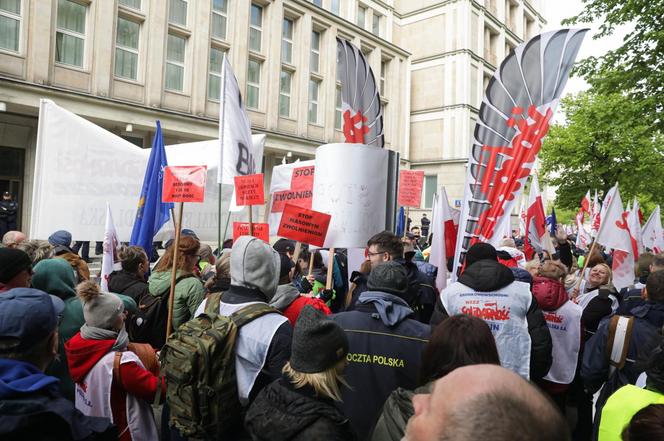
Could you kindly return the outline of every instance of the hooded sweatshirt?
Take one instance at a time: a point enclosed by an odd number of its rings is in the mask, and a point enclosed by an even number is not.
[[[285,284],[278,286],[275,294],[270,305],[279,310],[287,317],[293,327],[301,311],[305,306],[309,305],[322,312],[327,315],[331,314],[331,310],[321,298],[314,298],[306,296],[301,296],[297,288],[292,284]]]

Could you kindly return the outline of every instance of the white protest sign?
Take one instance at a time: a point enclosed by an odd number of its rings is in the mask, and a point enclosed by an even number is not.
[[[313,204],[313,210],[326,213],[332,216],[324,247],[356,248],[365,247],[368,239],[375,234],[385,229],[388,155],[387,150],[360,144],[326,144],[316,150]]]

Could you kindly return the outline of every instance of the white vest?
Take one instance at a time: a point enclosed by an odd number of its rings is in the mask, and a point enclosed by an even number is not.
[[[257,378],[265,363],[273,337],[277,330],[288,319],[282,315],[274,313],[265,315],[241,327],[236,342],[235,353],[236,373],[239,401],[245,407],[249,401],[249,395]],[[250,302],[239,304],[228,304],[220,301],[219,315],[229,316],[241,308],[258,302]],[[206,301],[203,301],[196,311],[195,318],[204,312]]]
[[[583,310],[580,306],[570,301],[566,301],[561,307],[554,311],[542,311],[551,335],[552,341],[552,364],[550,369],[544,379],[555,383],[564,384],[570,384],[575,376],[576,369],[580,347],[581,334],[581,318]]]
[[[577,303],[584,310],[593,299],[598,296],[600,290],[596,289],[580,295],[575,299],[575,303]],[[613,294],[609,294],[608,297],[611,300],[612,304],[611,303],[612,314],[615,314],[618,308],[619,304],[618,300]]]
[[[115,351],[111,351],[102,358],[89,372],[82,383],[75,383],[75,407],[86,416],[105,417],[113,421],[111,402],[111,388],[113,377],[113,370]],[[158,439],[158,435],[153,412],[150,404],[127,393],[126,398],[126,414],[127,424],[133,441],[150,441]],[[132,362],[144,367],[137,355],[130,351],[123,351],[121,359],[121,364]]]
[[[441,300],[446,310],[449,315],[464,314],[475,316],[483,319],[489,326],[494,336],[502,366],[515,372],[527,379],[529,378],[531,341],[526,316],[532,301],[530,289],[527,283],[516,281],[496,291],[486,292],[478,292],[458,282],[451,285],[441,292]]]

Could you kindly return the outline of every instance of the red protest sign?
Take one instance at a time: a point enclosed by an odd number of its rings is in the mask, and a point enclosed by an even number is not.
[[[320,247],[324,246],[324,244],[331,218],[328,214],[315,211],[287,203],[285,206],[278,231],[278,235],[288,239],[298,241]]]
[[[265,223],[252,223],[253,231],[253,236],[262,240],[269,243],[269,224]],[[233,222],[233,241],[237,240],[241,236],[249,236],[249,222]]]
[[[272,198],[271,213],[282,213],[287,202],[288,203],[310,209],[312,208],[313,185],[315,165],[294,168],[292,172],[290,189],[287,190],[277,191],[272,194]]]
[[[424,175],[424,171],[400,170],[399,177],[398,204],[402,206],[413,207],[419,208],[421,203],[421,197]]]
[[[164,174],[162,192],[162,202],[204,202],[207,168],[206,166],[167,166],[164,170]]]
[[[311,191],[313,188],[314,175],[315,171],[315,165],[301,167],[293,169],[291,181],[291,189],[295,191],[300,191],[307,190]]]
[[[264,199],[263,173],[257,174],[238,176],[235,177],[235,183],[236,205],[238,206],[253,205],[260,205],[264,204],[265,198]]]

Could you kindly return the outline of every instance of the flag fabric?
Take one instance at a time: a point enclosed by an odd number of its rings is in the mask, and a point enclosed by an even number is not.
[[[634,269],[633,246],[627,218],[628,214],[624,209],[617,183],[612,192],[609,200],[605,205],[601,223],[596,242],[606,247],[613,250],[612,269],[613,273],[613,284],[618,290],[628,287],[634,283]]]
[[[253,144],[252,139],[250,121],[245,111],[240,90],[238,84],[227,57],[224,53],[221,78],[220,114],[219,118],[220,160],[217,175],[217,183],[234,185],[234,176],[247,175],[261,173],[263,153],[264,148],[262,143]]]
[[[524,251],[528,260],[532,259],[536,253],[540,253],[545,248],[545,236],[547,235],[546,226],[546,219],[540,191],[537,176],[533,175],[531,183],[526,216],[526,221],[527,233],[524,238]]]
[[[590,190],[588,190],[586,194],[582,200],[581,201],[581,210],[584,214],[584,218],[586,214],[591,215],[592,203],[590,197]]]
[[[634,199],[631,211],[629,213],[629,226],[633,239],[634,257],[637,261],[639,255],[644,252],[643,244],[642,231],[642,213],[638,201],[635,197]]]
[[[433,241],[431,247],[429,262],[438,268],[436,280],[436,287],[440,290],[446,288],[448,272],[447,269],[447,260],[453,257],[455,252],[459,215],[459,210],[455,210],[450,206],[445,188],[441,186],[434,199],[431,229]]]
[[[598,200],[597,190],[595,190],[590,214],[590,236],[594,238],[597,234],[599,229],[600,223],[600,206]]]
[[[162,193],[164,169],[168,164],[165,152],[160,121],[156,121],[156,132],[153,139],[152,146],[146,170],[130,241],[130,245],[137,245],[143,247],[148,256],[152,256],[152,242],[155,235],[159,230],[170,218],[169,210],[173,208],[173,203],[162,203]]]
[[[108,279],[110,275],[114,270],[114,266],[116,261],[115,256],[119,243],[116,230],[111,211],[110,204],[107,202],[105,229],[103,244],[103,252],[101,270],[101,276],[100,285],[103,292],[108,292]]]
[[[356,46],[345,40],[337,37],[337,59],[339,78],[341,84],[342,118],[342,129],[346,143],[360,143],[382,148],[384,144],[383,119],[379,90],[372,70],[364,55]]]
[[[551,210],[551,215],[547,216],[546,219],[546,223],[549,227],[549,231],[551,236],[555,236],[557,227],[557,221],[554,207],[552,207]]]
[[[575,246],[580,249],[587,250],[591,239],[590,235],[583,225],[583,213],[580,209],[575,218],[577,226],[577,234],[576,239]]]
[[[399,238],[404,236],[405,222],[406,224],[405,217],[405,212],[404,207],[400,207],[398,213],[397,217],[396,234]]]
[[[521,202],[519,210],[519,234],[521,237],[525,236],[526,232],[526,217],[525,200],[521,198]]]
[[[603,223],[603,218],[608,207],[615,192],[618,185],[616,182],[616,185],[609,189],[605,196],[603,201],[602,202],[600,212],[600,226],[602,221]]]
[[[562,29],[538,35],[519,45],[505,58],[490,80],[480,107],[469,156],[457,251],[454,263],[454,280],[459,273],[467,250],[476,242],[486,242],[497,245],[514,206],[534,165],[575,59],[587,29]]]
[[[664,252],[664,229],[663,231],[660,215],[660,207],[658,204],[651,214],[649,218],[643,227],[642,232],[642,238],[643,246],[651,250],[655,253],[659,253]]]

